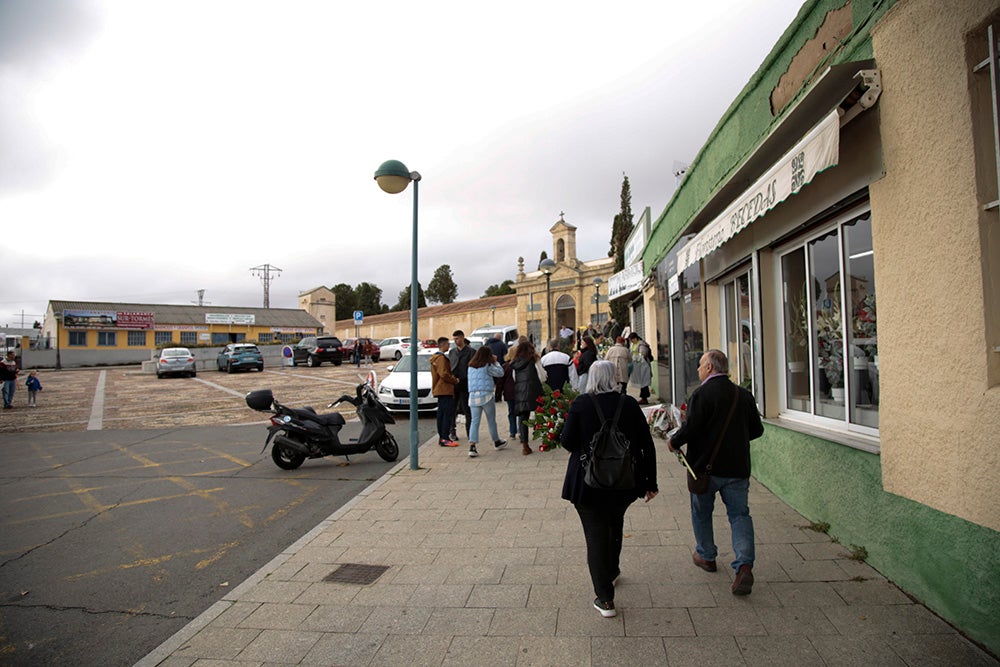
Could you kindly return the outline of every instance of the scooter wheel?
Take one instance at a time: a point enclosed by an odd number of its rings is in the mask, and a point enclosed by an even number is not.
[[[376,450],[380,457],[389,462],[393,462],[397,460],[399,453],[399,448],[392,434],[386,432],[383,436],[382,440],[376,446]]]
[[[276,443],[272,446],[271,455],[274,462],[279,468],[286,470],[294,470],[301,466],[305,459],[304,455],[280,444]]]

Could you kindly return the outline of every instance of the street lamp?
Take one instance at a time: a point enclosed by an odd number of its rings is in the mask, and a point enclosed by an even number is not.
[[[397,160],[387,160],[376,170],[374,177],[381,189],[390,194],[397,194],[405,190],[411,181],[414,186],[412,235],[410,313],[411,317],[410,374],[410,470],[419,470],[418,455],[418,419],[417,402],[418,394],[417,379],[418,323],[417,311],[418,295],[417,269],[418,247],[418,186],[421,176],[417,171],[410,172],[403,163]]]
[[[594,296],[596,312],[595,319],[595,326],[600,328],[600,314],[599,310],[600,286],[603,282],[602,278],[598,277],[594,277],[593,283],[595,288],[595,296]]]
[[[496,307],[495,305],[491,305],[491,322],[494,326],[495,324],[495,313]]]
[[[547,302],[546,306],[547,312],[547,319],[548,337],[546,341],[553,339],[551,311],[551,298],[550,287],[551,275],[556,268],[556,264],[553,260],[546,258],[540,262],[538,268],[545,275],[546,281],[546,290]]]

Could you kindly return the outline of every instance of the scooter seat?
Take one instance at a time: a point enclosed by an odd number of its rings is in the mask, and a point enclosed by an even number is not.
[[[311,407],[308,406],[300,409],[289,408],[289,411],[299,419],[311,421],[327,426],[343,426],[346,422],[344,416],[338,412],[319,414]]]

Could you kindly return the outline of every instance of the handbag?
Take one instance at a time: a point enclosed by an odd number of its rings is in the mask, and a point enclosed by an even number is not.
[[[693,473],[689,470],[687,477],[687,484],[689,492],[696,495],[701,495],[707,492],[709,487],[712,466],[721,446],[722,441],[726,433],[736,408],[739,396],[739,387],[734,385],[734,394],[733,401],[714,448],[711,457],[703,470],[699,471],[697,478],[692,477]]]

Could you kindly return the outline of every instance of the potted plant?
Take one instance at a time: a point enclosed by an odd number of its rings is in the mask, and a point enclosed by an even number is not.
[[[843,339],[841,328],[841,315],[839,301],[834,301],[830,309],[821,313],[817,317],[817,338],[821,365],[831,388],[831,394],[835,400],[843,400],[844,374]]]
[[[789,302],[789,334],[792,344],[792,348],[789,352],[789,356],[796,358],[787,360],[790,372],[805,372],[807,363],[804,359],[807,355],[809,331],[808,326],[808,302],[805,282],[803,282],[802,287],[798,295]]]
[[[876,300],[875,293],[866,295],[856,306],[853,325],[854,337],[858,339],[868,361],[873,364],[877,364],[878,349],[877,344],[877,323]]]

